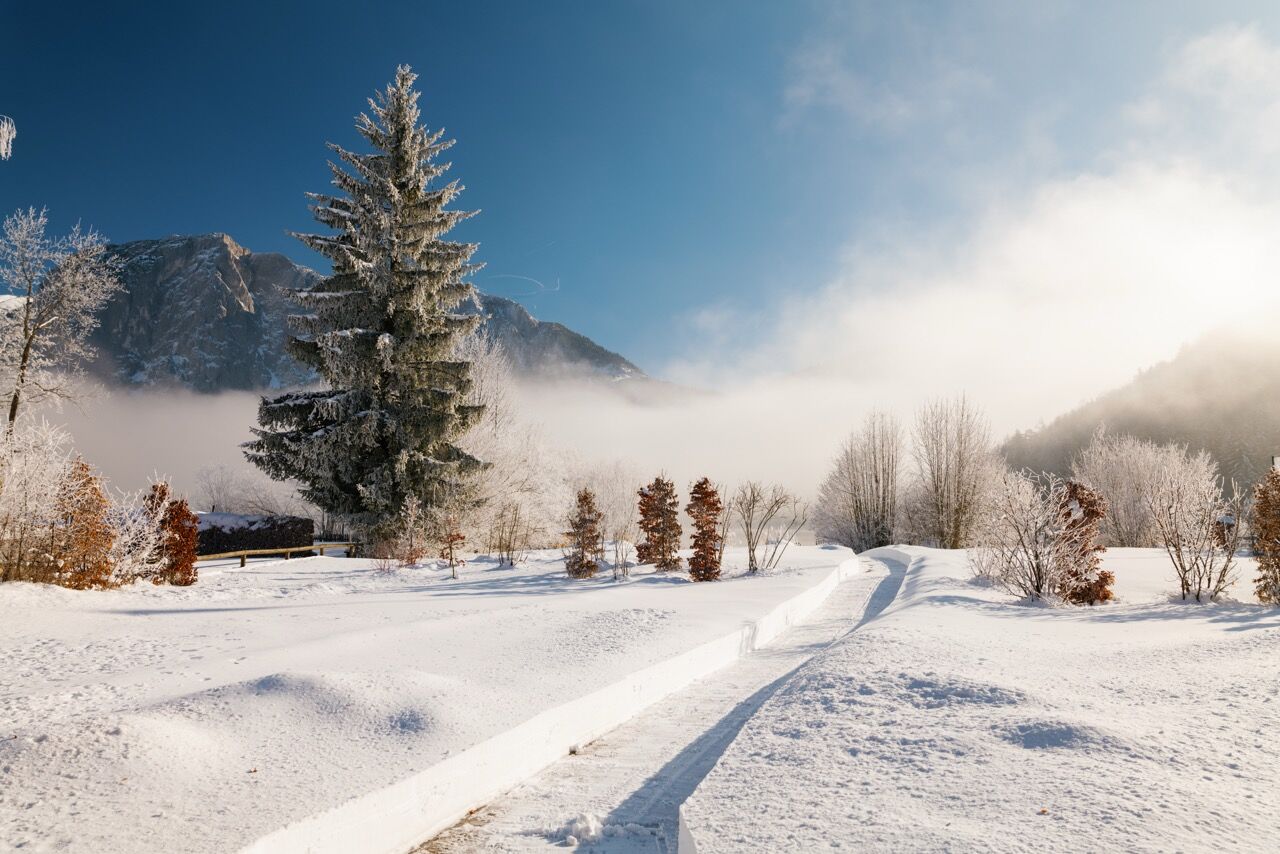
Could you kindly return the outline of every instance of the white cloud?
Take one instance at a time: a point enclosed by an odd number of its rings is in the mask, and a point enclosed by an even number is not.
[[[903,231],[887,248],[866,249],[854,242],[842,273],[814,296],[782,305],[773,335],[728,358],[723,352],[671,366],[674,378],[735,388],[764,373],[838,378],[849,383],[849,394],[902,401],[965,388],[988,401],[1003,428],[1031,425],[1129,378],[1136,370],[1173,354],[1181,344],[1208,329],[1272,307],[1280,276],[1280,193],[1270,155],[1280,143],[1280,50],[1255,27],[1226,26],[1180,45],[1140,105],[1125,110],[1126,117],[1147,116],[1139,127],[1117,120],[1115,136],[1089,171],[1033,182],[1018,196],[1003,195],[976,212],[964,232],[937,238]]]
[[[924,121],[942,118],[959,110],[966,100],[987,90],[991,83],[976,70],[945,60],[940,53],[930,54],[933,58],[924,73],[913,67],[909,73],[873,77],[856,69],[846,49],[834,40],[818,40],[796,52],[791,59],[788,82],[784,90],[784,122],[795,122],[809,112],[821,109],[832,110],[861,125],[883,131],[896,132]]]
[[[1226,25],[1179,45],[1173,52],[1159,87],[1128,110],[1137,132],[1125,151],[1134,158],[1151,149],[1211,163],[1228,171],[1254,170],[1256,179],[1275,186],[1273,160],[1280,152],[1280,47],[1268,40],[1257,25]]]
[[[1123,382],[1210,328],[1275,315],[1280,291],[1280,191],[1261,152],[1280,143],[1280,49],[1249,27],[1213,31],[1178,48],[1141,103],[1115,118],[1112,138],[1089,169],[1028,183],[1022,192],[989,198],[959,229],[925,235],[904,228],[892,239],[848,246],[843,271],[817,293],[756,311],[758,337],[700,351],[670,366],[664,375],[689,385],[722,389],[720,394],[681,407],[651,408],[592,400],[593,423],[570,417],[572,405],[546,405],[551,430],[585,451],[607,455],[623,448],[684,478],[705,472],[717,477],[770,476],[812,489],[837,441],[867,410],[884,407],[906,415],[925,398],[964,391],[988,407],[1000,432],[1034,425]],[[859,84],[820,62],[822,84],[788,96],[804,101],[824,97],[859,106],[865,94]],[[911,109],[887,99],[869,114],[905,118]],[[706,319],[731,317],[734,308],[719,305]],[[1213,104],[1213,122],[1205,123],[1205,102]]]

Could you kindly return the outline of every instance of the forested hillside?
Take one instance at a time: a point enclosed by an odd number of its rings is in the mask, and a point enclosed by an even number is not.
[[[1063,415],[1043,427],[1015,434],[1004,443],[1003,451],[1012,467],[1066,473],[1074,456],[1101,426],[1111,433],[1127,433],[1157,442],[1175,442],[1211,452],[1226,475],[1246,484],[1255,482],[1270,465],[1272,454],[1280,454],[1280,343],[1260,332],[1230,331],[1211,334],[1183,348],[1176,357],[1140,373],[1133,381]]]

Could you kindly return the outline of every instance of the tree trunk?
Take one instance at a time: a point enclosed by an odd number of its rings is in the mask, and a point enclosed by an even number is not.
[[[26,374],[28,367],[33,339],[29,336],[24,344],[20,360],[14,388],[11,399],[6,430],[6,435],[12,435],[20,405],[21,393],[24,386]]]

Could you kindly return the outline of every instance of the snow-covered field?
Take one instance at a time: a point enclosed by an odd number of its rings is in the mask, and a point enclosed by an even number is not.
[[[883,613],[811,661],[750,720],[681,811],[688,833],[680,852],[867,850],[898,851],[975,850],[1030,851],[1277,850],[1280,840],[1280,610],[1258,606],[1250,594],[1251,561],[1232,593],[1240,601],[1201,606],[1170,600],[1173,579],[1166,556],[1156,550],[1112,550],[1105,563],[1118,576],[1116,604],[1086,609],[1033,607],[971,581],[963,553],[907,547],[869,553],[904,575],[899,596]]]
[[[683,576],[637,571],[629,581],[566,579],[558,554],[538,554],[514,570],[475,560],[454,580],[440,567],[377,572],[365,561],[328,557],[201,569],[201,583],[188,589],[139,586],[119,591],[82,592],[25,584],[0,586],[0,847],[34,851],[130,852],[233,851],[282,826],[401,780],[564,701],[577,698],[737,629],[822,581],[849,552],[798,546],[786,555],[790,569],[755,578],[736,576],[715,584],[690,584]],[[725,563],[740,567],[746,559],[731,549]]]

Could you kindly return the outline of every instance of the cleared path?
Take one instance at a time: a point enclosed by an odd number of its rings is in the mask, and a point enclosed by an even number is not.
[[[807,622],[787,629],[774,643],[678,693],[559,762],[415,850],[415,854],[563,850],[577,841],[577,850],[599,852],[672,852],[676,846],[678,808],[713,766],[752,714],[809,658],[887,606],[895,596],[902,577],[901,567],[863,558],[867,572],[841,584]]]

